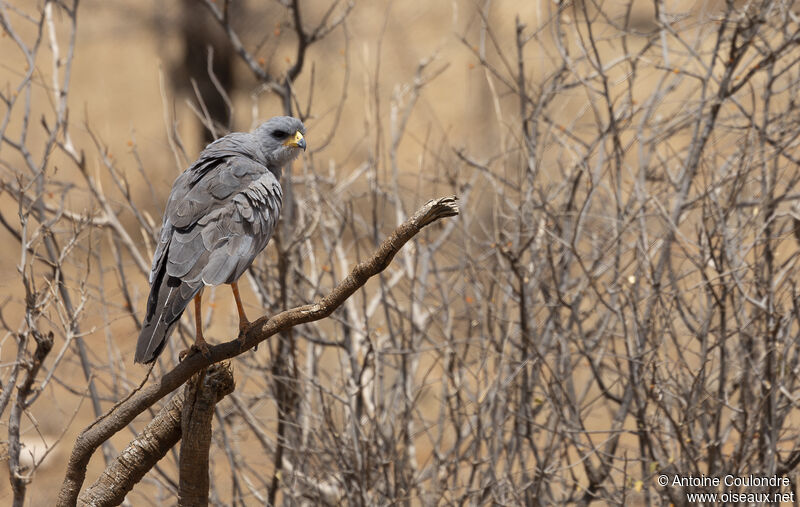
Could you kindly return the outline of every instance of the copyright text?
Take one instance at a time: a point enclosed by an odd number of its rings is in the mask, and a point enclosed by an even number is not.
[[[708,492],[686,492],[686,499],[688,503],[744,503],[757,504],[795,502],[795,491],[775,491],[775,488],[781,489],[790,487],[791,483],[788,477],[777,476],[744,475],[740,476],[729,474],[722,476],[694,475],[670,475],[662,474],[657,477],[657,483],[663,487],[690,488],[715,488],[716,492],[712,489]],[[725,491],[725,487],[737,490],[735,491]],[[772,493],[764,490],[768,488],[772,489]],[[750,487],[754,491],[747,491]]]

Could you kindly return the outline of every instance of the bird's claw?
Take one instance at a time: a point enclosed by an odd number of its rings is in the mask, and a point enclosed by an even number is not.
[[[237,338],[240,346],[240,350],[244,348],[246,340],[246,335],[248,331],[252,325],[252,323],[245,321],[244,322],[240,322],[239,327],[239,334]],[[257,350],[257,345],[253,347],[253,350]]]
[[[184,350],[179,353],[179,361],[182,362],[185,358],[190,356],[199,351],[206,359],[210,359],[211,355],[210,350],[206,342],[197,342],[189,348]]]

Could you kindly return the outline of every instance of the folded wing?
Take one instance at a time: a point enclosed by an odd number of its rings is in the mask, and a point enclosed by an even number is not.
[[[224,142],[214,153],[215,143],[210,145],[193,166],[179,176],[174,185],[167,204],[162,231],[156,250],[150,277],[151,288],[144,325],[139,337],[135,358],[136,362],[152,362],[162,350],[171,331],[192,298],[206,285],[217,285],[234,282],[239,278],[268,243],[280,212],[282,195],[279,183],[270,170],[248,156],[235,154]]]

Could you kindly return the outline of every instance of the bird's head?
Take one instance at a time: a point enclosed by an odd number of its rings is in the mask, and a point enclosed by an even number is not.
[[[305,151],[306,147],[305,134],[305,128],[301,121],[293,117],[285,116],[276,116],[261,124],[254,132],[269,166],[277,169],[282,167],[297,157],[301,150]]]

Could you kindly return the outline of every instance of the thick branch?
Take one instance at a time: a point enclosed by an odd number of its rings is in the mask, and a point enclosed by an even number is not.
[[[185,438],[181,439],[178,506],[195,506],[208,505],[209,489],[209,454],[212,432],[212,423],[215,405],[222,398],[218,394],[226,395],[234,391],[234,381],[232,371],[228,365],[222,368],[225,374],[217,376],[198,374],[184,386],[184,397],[185,401],[182,413],[181,430]]]
[[[175,395],[159,412],[156,416],[143,430],[104,471],[100,477],[79,498],[79,504],[97,506],[121,504],[125,496],[133,487],[182,437],[182,411],[185,405],[186,390],[182,390]],[[218,402],[225,396],[233,391],[234,383],[232,372],[227,364],[221,364],[210,367],[203,380],[203,388],[199,396]]]
[[[459,213],[455,196],[429,201],[389,236],[369,259],[355,266],[351,273],[326,296],[316,303],[287,310],[272,317],[261,317],[249,329],[242,344],[236,339],[211,347],[209,357],[198,354],[190,356],[155,382],[147,386],[116,407],[108,414],[91,425],[78,437],[69,460],[67,471],[59,496],[57,505],[67,507],[75,504],[80,489],[85,479],[86,468],[93,453],[101,444],[132,421],[135,417],[169,393],[175,390],[194,374],[212,364],[235,356],[254,347],[275,334],[301,324],[325,318],[335,310],[370,278],[384,270],[401,247],[426,226],[442,218],[453,216]]]

